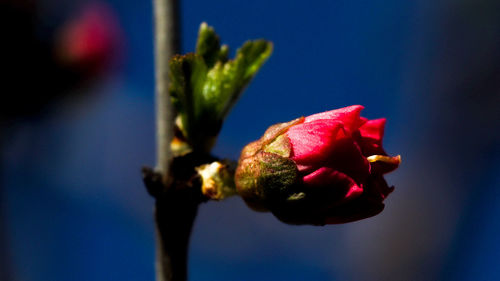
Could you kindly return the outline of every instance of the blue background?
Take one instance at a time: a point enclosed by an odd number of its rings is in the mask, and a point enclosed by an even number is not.
[[[354,104],[364,104],[363,117],[388,119],[384,145],[389,154],[402,154],[402,166],[386,179],[397,188],[386,201],[386,209],[379,216],[350,224],[319,227],[283,225],[270,214],[252,212],[236,197],[223,202],[211,202],[201,205],[191,240],[189,273],[191,280],[499,280],[500,236],[499,118],[500,92],[500,5],[495,1],[452,0],[387,1],[214,1],[182,0],[181,4],[182,52],[193,51],[199,24],[205,20],[233,50],[249,39],[264,38],[274,42],[274,52],[227,118],[214,151],[215,155],[236,159],[244,144],[259,137],[269,125],[301,116]],[[139,172],[141,165],[154,165],[154,75],[151,1],[129,1],[111,0],[107,2],[114,11],[123,30],[125,54],[121,66],[89,90],[85,97],[58,103],[45,116],[11,125],[4,136],[3,169],[4,198],[1,204],[7,215],[6,235],[14,280],[154,280],[154,230],[152,216],[153,201],[145,192]],[[54,1],[43,1],[46,12],[65,14],[86,1],[76,1],[64,10]]]

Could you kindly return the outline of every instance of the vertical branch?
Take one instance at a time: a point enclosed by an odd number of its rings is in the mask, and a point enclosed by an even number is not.
[[[143,170],[146,187],[156,200],[155,209],[156,235],[156,281],[187,281],[187,257],[190,233],[197,212],[199,201],[189,196],[189,190],[178,189],[175,176],[171,174],[173,157],[170,148],[170,143],[173,137],[174,119],[174,114],[169,94],[169,60],[174,54],[178,53],[180,48],[178,0],[153,0],[154,4],[155,70],[156,82],[156,115],[157,149],[157,163],[156,172],[147,169]]]
[[[178,53],[180,48],[179,21],[179,13],[178,0],[154,0],[154,18],[155,58],[156,94],[156,115],[157,161],[157,169],[162,175],[164,184],[169,181],[169,169],[171,160],[170,142],[173,137],[173,128],[174,116],[168,90],[169,84],[169,79],[168,75],[169,67],[169,60],[174,54]]]

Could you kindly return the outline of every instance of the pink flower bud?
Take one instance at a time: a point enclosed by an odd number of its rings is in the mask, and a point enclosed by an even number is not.
[[[59,34],[57,49],[58,55],[64,64],[90,75],[98,74],[112,65],[120,59],[123,41],[121,28],[117,18],[112,9],[103,3],[91,3],[83,8],[77,16],[63,26]]]
[[[287,123],[276,124],[269,128],[261,139],[246,146],[242,152],[235,178],[238,191],[249,206],[256,210],[270,211],[282,221],[292,224],[313,224],[317,225],[345,223],[373,216],[381,212],[384,207],[383,201],[394,188],[387,185],[382,175],[397,168],[400,162],[400,156],[392,157],[388,156],[382,147],[382,141],[385,119],[369,120],[359,116],[363,106],[355,105],[297,119]]]

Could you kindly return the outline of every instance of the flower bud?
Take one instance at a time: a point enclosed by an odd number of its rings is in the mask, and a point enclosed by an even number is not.
[[[311,224],[318,225],[344,223],[373,216],[381,212],[384,207],[383,201],[393,189],[384,180],[383,175],[397,168],[400,162],[400,157],[389,157],[382,148],[382,141],[385,119],[370,120],[360,117],[361,105],[343,108],[296,119],[290,122],[273,125],[264,134],[260,140],[251,143],[243,149],[235,176],[235,181],[238,192],[252,209],[260,211],[270,211],[281,221],[292,224]]]
[[[76,72],[90,76],[100,74],[105,70],[107,70],[121,59],[123,49],[121,47],[123,42],[122,31],[117,18],[110,7],[100,3],[93,3],[86,6],[81,10],[79,15],[67,23],[59,30],[57,46],[57,55],[62,64]]]
[[[202,192],[207,198],[215,200],[221,200],[236,194],[234,183],[234,166],[232,162],[224,160],[220,161],[216,161],[209,164],[205,164],[195,168],[202,181]]]

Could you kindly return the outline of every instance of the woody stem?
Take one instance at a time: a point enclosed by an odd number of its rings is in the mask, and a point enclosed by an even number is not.
[[[156,103],[157,164],[156,172],[148,169],[143,170],[145,183],[148,190],[156,199],[155,208],[156,236],[156,281],[182,281],[187,280],[187,252],[190,234],[199,203],[192,195],[192,189],[185,189],[177,188],[175,178],[171,173],[173,157],[170,148],[170,143],[173,138],[174,116],[168,90],[169,84],[169,60],[174,54],[178,53],[180,48],[179,16],[179,4],[177,0],[153,0],[154,17],[155,51]]]

